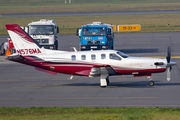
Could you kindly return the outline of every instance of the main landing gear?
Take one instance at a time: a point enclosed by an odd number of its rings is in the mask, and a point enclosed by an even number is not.
[[[109,86],[109,78],[108,74],[101,74],[100,83],[100,87],[103,88],[105,88],[108,84]]]
[[[154,79],[150,76],[146,77],[149,79],[149,86],[154,86],[154,81],[151,80]]]

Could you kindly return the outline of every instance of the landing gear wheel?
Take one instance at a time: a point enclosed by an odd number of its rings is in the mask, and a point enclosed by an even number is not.
[[[109,85],[110,81],[109,83],[109,80],[105,80],[107,81],[107,85]]]
[[[153,81],[149,81],[149,86],[153,86],[154,84],[154,82]]]
[[[107,85],[109,85],[110,81],[109,83],[109,77],[106,78]]]

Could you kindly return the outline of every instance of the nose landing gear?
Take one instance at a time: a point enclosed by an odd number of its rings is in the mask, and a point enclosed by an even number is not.
[[[149,86],[154,86],[154,81],[151,80],[154,79],[150,76],[146,77],[149,79]]]

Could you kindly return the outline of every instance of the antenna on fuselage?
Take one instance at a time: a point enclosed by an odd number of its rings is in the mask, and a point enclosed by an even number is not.
[[[70,47],[73,48],[76,53],[77,51],[78,50],[74,47]]]

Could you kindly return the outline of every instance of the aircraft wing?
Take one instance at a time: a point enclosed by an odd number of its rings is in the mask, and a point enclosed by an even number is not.
[[[24,60],[25,59],[22,55],[18,54],[13,54],[9,56],[8,55],[7,60],[14,61],[18,62]]]
[[[94,77],[99,76],[102,74],[114,75],[117,74],[115,70],[109,65],[96,65],[94,66],[93,66],[89,75],[90,77]]]

